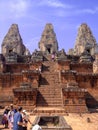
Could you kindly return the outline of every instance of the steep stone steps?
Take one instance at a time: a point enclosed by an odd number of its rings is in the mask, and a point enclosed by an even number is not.
[[[47,91],[43,90],[45,91],[40,90],[42,91],[38,91],[43,95],[53,95],[51,94],[58,95],[56,94],[61,95],[61,91],[56,90],[58,91],[51,89],[53,90],[47,90],[49,91],[45,90]]]
[[[48,72],[46,73],[42,73],[40,77],[40,85],[54,85],[55,83],[55,85],[59,83],[59,75],[56,71],[56,73],[52,73]]]
[[[50,107],[58,106],[62,106],[62,100],[57,98],[58,99],[50,98],[47,100],[43,98],[44,99],[42,99],[38,101],[37,102],[37,106],[52,106]]]
[[[41,99],[36,102],[40,104],[41,103],[48,103],[50,106],[50,103],[55,103],[53,104],[58,103],[59,103],[60,106],[62,102],[61,98],[57,97],[59,98],[52,97],[46,98],[42,97]]]
[[[56,98],[54,99],[60,98],[61,100],[61,94],[59,93],[47,93],[41,94],[43,93],[38,92],[38,98],[41,99],[41,97],[45,99],[49,99],[47,98],[51,99],[49,98]]]
[[[39,90],[37,98],[37,106],[42,106],[40,105],[45,106],[61,106],[62,104],[62,100],[61,91],[60,90],[50,89],[50,90],[46,88],[44,91],[40,90]]]
[[[52,61],[45,61],[43,64],[42,72],[40,77],[40,81],[38,90],[37,99],[37,106],[48,106],[55,107],[53,106],[59,107],[57,106],[62,106],[63,103],[62,99],[62,95],[60,86],[58,85],[59,83],[59,73],[57,72],[55,72],[55,65],[56,63]]]
[[[37,92],[41,95],[43,95],[43,97],[55,97],[53,96],[57,97],[61,97],[61,93],[59,92],[55,92],[52,91],[48,92]]]
[[[47,54],[49,55],[44,55],[44,61],[46,62],[47,61],[51,61],[51,54]]]
[[[54,94],[57,95],[55,94],[61,95],[62,90],[61,89],[60,87],[56,86],[51,86],[49,87],[40,87],[38,91],[41,93],[46,94]]]
[[[43,66],[42,64],[43,67],[42,68],[43,72],[48,72],[46,71],[51,72],[55,72],[56,68],[56,62],[50,61],[47,61],[43,62]]]
[[[56,88],[55,87],[55,86],[50,87],[50,86],[46,87],[40,87],[38,93],[37,100],[38,98],[37,102],[37,106],[38,104],[40,107],[41,104],[45,106],[48,104],[48,106],[61,106],[62,102],[62,97],[61,88],[60,87]]]

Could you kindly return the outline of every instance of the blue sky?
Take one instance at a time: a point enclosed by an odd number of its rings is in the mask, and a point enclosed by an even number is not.
[[[11,24],[15,23],[18,24],[19,30],[22,38],[25,45],[30,51],[31,53],[36,49],[38,49],[38,42],[40,41],[41,35],[43,31],[46,24],[47,23],[51,23],[53,24],[59,46],[60,51],[63,47],[67,53],[70,48],[74,48],[78,27],[83,23],[87,23],[90,28],[92,31],[98,44],[98,0],[0,0],[0,46],[1,46],[3,39],[11,25]]]

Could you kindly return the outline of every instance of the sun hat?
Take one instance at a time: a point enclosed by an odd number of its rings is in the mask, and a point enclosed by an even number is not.
[[[25,113],[27,111],[25,110],[21,111]]]

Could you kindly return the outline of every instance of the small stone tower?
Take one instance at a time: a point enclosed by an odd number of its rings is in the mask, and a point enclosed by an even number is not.
[[[93,34],[91,30],[86,23],[82,23],[84,24],[81,24],[78,30],[78,32],[77,36],[74,50],[73,51],[75,52],[70,51],[76,55],[80,55],[85,51],[87,51],[90,55],[94,55],[95,53],[95,49],[97,45],[95,37],[94,38]]]
[[[8,31],[8,32],[4,38],[2,44],[2,53],[4,56],[8,56],[10,54],[15,53],[19,55],[25,55],[26,51],[26,47],[24,45],[21,37],[19,32],[18,25],[16,24],[12,24],[9,30]]]
[[[56,37],[56,35],[53,28],[52,24],[48,23],[49,24],[46,24],[44,31],[43,31],[41,39],[39,43],[39,47],[40,51],[45,52],[48,54],[50,54],[58,51],[58,43]]]

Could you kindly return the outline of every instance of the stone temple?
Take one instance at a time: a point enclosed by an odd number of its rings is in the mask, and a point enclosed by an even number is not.
[[[8,105],[12,103],[17,106],[22,106],[26,109],[33,112],[33,114],[39,115],[50,114],[63,115],[67,112],[88,112],[90,108],[94,108],[98,107],[98,46],[96,41],[90,29],[87,24],[83,23],[79,28],[76,40],[75,47],[69,50],[68,55],[64,49],[58,50],[59,47],[55,32],[54,31],[53,25],[49,23],[48,25],[47,23],[43,32],[40,40],[38,44],[39,50],[35,49],[35,50],[31,55],[30,53],[23,43],[17,24],[12,24],[8,32],[4,38],[1,46],[0,63],[0,107]],[[51,56],[54,55],[54,59],[52,61]]]

